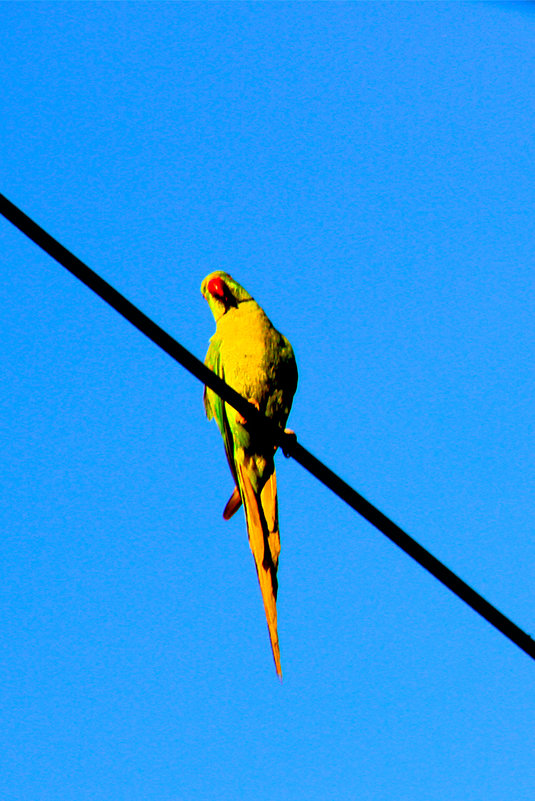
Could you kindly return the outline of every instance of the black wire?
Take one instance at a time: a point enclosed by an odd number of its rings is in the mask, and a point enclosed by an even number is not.
[[[258,427],[282,447],[285,454],[292,457],[454,593],[531,657],[535,660],[535,641],[525,632],[493,606],[422,546],[388,518],[300,444],[294,435],[283,432],[247,401],[96,273],[52,237],[4,196],[0,193],[0,212],[15,226],[116,310],[157,345],[244,416],[250,425]]]

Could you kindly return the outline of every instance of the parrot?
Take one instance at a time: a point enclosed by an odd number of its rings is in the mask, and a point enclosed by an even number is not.
[[[206,300],[215,319],[216,329],[208,348],[204,364],[282,429],[288,417],[298,380],[296,361],[290,341],[276,330],[263,310],[246,290],[225,271],[214,271],[202,281],[201,293]],[[276,602],[278,586],[277,573],[280,550],[276,478],[274,459],[276,445],[261,433],[248,428],[246,419],[205,385],[204,403],[207,420],[215,419],[223,439],[226,455],[235,486],[223,513],[224,520],[229,520],[243,503],[249,542],[254,559],[265,611],[276,672],[282,681]]]

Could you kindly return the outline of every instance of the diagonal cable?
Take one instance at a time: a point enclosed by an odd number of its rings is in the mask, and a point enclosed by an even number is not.
[[[63,246],[4,196],[0,193],[0,213],[16,227],[105,301],[175,360],[244,416],[249,424],[259,428],[281,446],[285,454],[293,458],[461,599],[531,657],[535,660],[535,642],[529,635],[503,614],[355,490],[299,443],[294,435],[283,432],[239,394],[210,370],[198,359],[90,268]]]

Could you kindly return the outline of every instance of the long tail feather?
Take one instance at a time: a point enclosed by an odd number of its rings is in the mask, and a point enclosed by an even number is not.
[[[276,573],[278,566],[278,561],[281,549],[278,519],[277,489],[276,474],[274,470],[261,492],[261,505],[267,528],[269,549]]]
[[[276,599],[277,595],[277,567],[280,548],[280,543],[277,520],[276,479],[273,473],[260,494],[260,501],[255,493],[250,480],[248,467],[245,463],[236,465],[245,512],[250,545],[255,561],[270,637],[277,674],[282,678],[279,643],[278,639]]]

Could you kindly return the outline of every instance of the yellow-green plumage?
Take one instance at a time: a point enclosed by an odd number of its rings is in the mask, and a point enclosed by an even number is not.
[[[212,336],[205,363],[237,391],[280,426],[284,428],[297,384],[297,370],[293,351],[288,340],[275,329],[263,311],[249,294],[226,273],[219,271],[208,275],[202,283],[201,292],[208,302],[216,320],[216,333]],[[249,431],[243,417],[206,387],[204,400],[208,419],[215,418],[222,435],[229,464],[239,495],[234,491],[223,515],[228,518],[239,508],[240,499],[244,506],[250,545],[254,557],[265,609],[277,673],[281,676],[276,607],[277,587],[277,570],[280,547],[278,523],[276,480],[274,462],[274,447],[266,443],[260,434]]]

